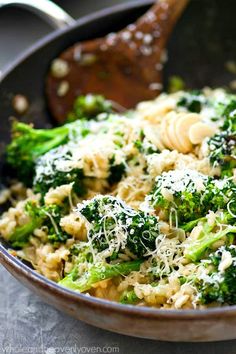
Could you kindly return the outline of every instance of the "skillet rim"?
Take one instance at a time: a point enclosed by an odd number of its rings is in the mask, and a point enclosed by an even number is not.
[[[77,27],[87,24],[92,21],[109,15],[113,13],[126,11],[126,10],[139,8],[147,6],[151,6],[156,0],[136,0],[135,3],[129,1],[129,2],[112,6],[96,11],[91,14],[85,15],[78,19],[71,25],[62,29],[53,30],[53,31],[39,39],[34,43],[17,55],[15,59],[13,59],[10,63],[3,66],[3,69],[0,70],[0,84],[6,77],[13,70],[31,55],[38,50],[55,39],[62,36],[68,32],[75,29]]]
[[[236,316],[236,305],[193,310],[195,309],[182,310],[168,309],[168,311],[164,309],[158,309],[145,306],[141,307],[133,305],[126,305],[107,300],[97,298],[73,291],[63,287],[41,275],[8,252],[6,248],[2,245],[0,239],[0,262],[9,272],[9,269],[14,270],[20,275],[42,288],[54,296],[58,295],[63,297],[67,300],[79,301],[93,308],[104,308],[122,315],[130,315],[138,317],[148,317],[154,319],[177,320],[184,321],[193,319],[196,320],[201,320],[218,319],[220,314],[228,318]],[[38,50],[48,44],[55,39],[62,36],[78,27],[89,23],[95,20],[109,15],[112,13],[141,8],[153,4],[154,0],[140,0],[134,3],[130,2],[117,5],[97,11],[91,14],[84,16],[76,21],[76,23],[66,28],[57,30],[50,33],[25,50],[20,54],[10,63],[4,66],[0,73],[0,85],[5,78],[19,65]]]

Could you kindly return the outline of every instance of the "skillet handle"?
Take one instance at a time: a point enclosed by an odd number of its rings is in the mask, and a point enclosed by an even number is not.
[[[53,28],[58,29],[67,28],[65,27],[72,26],[76,21],[59,6],[48,0],[0,0],[0,7],[11,6],[16,6],[20,7],[25,8],[31,11],[42,18],[52,26]]]

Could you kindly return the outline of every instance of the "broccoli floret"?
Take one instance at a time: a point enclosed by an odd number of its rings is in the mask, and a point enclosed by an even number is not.
[[[45,206],[39,206],[33,202],[26,202],[25,209],[26,213],[29,217],[29,221],[24,225],[16,227],[12,234],[8,237],[8,241],[11,243],[14,248],[23,248],[28,242],[30,237],[35,229],[39,228],[43,225],[48,227],[48,238],[52,243],[59,242],[65,242],[68,238],[68,234],[62,231],[59,225],[59,221],[62,215],[63,211],[60,207],[55,205]]]
[[[110,174],[108,178],[108,181],[110,185],[116,183],[120,181],[125,174],[126,168],[125,164],[123,163],[117,165],[115,164],[111,164],[110,167]]]
[[[64,230],[63,231],[60,225],[60,219],[67,214],[68,214],[69,210],[69,209],[65,203],[63,206],[53,205],[51,205],[47,207],[43,207],[43,208],[44,213],[46,211],[48,217],[45,224],[47,226],[48,230],[48,239],[51,243],[55,244],[64,243],[72,236],[68,235]]]
[[[222,111],[223,123],[221,129],[222,131],[226,131],[226,130],[230,132],[234,132],[235,135],[236,129],[236,99],[234,98],[233,98],[226,104],[228,105],[223,105],[223,113]]]
[[[206,99],[200,90],[192,90],[194,91],[187,92],[183,94],[180,98],[177,103],[177,106],[186,108],[188,111],[198,113],[200,112],[204,104],[206,104]]]
[[[138,139],[134,141],[134,145],[141,154],[148,155],[155,153],[159,153],[160,151],[156,148],[157,147],[153,144],[146,138],[143,130],[141,130],[139,135],[139,139]]]
[[[12,127],[12,140],[7,149],[7,161],[15,171],[19,179],[23,181],[27,185],[31,185],[35,170],[35,164],[37,159],[52,149],[66,143],[72,136],[81,135],[83,128],[81,122],[75,122],[51,129],[35,129],[30,125],[15,121],[14,120]]]
[[[150,155],[155,153],[159,153],[159,150],[155,147],[156,146],[145,139],[143,140],[137,140],[134,142],[134,146],[138,149],[139,152],[146,155]]]
[[[29,217],[29,221],[28,223],[21,226],[16,227],[13,232],[8,238],[8,240],[12,245],[13,247],[17,248],[21,248],[25,246],[28,242],[30,236],[36,228],[40,228],[47,217],[45,213],[36,204],[32,202],[28,202],[27,204],[26,202],[25,209],[26,213]]]
[[[213,253],[209,255],[208,259],[202,262],[208,270],[208,274],[201,277],[194,282],[198,290],[199,294],[199,302],[203,304],[209,304],[213,302],[217,302],[221,304],[226,304],[231,305],[236,304],[236,250],[235,246],[231,245],[232,246],[223,246]],[[229,266],[225,269],[221,269],[220,266],[225,258],[228,258]]]
[[[168,93],[174,93],[185,89],[185,85],[186,86],[184,81],[180,76],[174,75],[169,78],[168,87]]]
[[[109,196],[97,196],[92,199],[79,206],[79,212],[86,218],[90,225],[88,237],[92,242],[93,247],[99,252],[110,249],[113,257],[126,247],[135,255],[139,257],[144,257],[150,251],[154,251],[156,246],[155,242],[159,232],[159,226],[158,219],[154,216],[146,214],[140,211],[136,211],[125,204],[124,202],[117,198]]]
[[[110,173],[108,179],[109,184],[111,185],[115,183],[118,183],[122,178],[125,174],[126,170],[126,167],[124,163],[122,163],[116,164],[116,159],[114,154],[110,160],[109,159],[110,169]]]
[[[236,168],[236,106],[236,100],[232,98],[227,105],[223,105],[221,116],[223,120],[220,129],[221,131],[215,135],[207,141],[210,161],[213,166],[217,166],[217,165],[221,167],[221,172],[222,176],[231,176],[233,173],[233,169]]]
[[[124,276],[128,274],[133,271],[139,271],[141,265],[143,261],[141,260],[133,260],[135,261],[126,262],[115,264],[111,264],[103,263],[105,264],[91,265],[80,277],[78,273],[78,268],[76,267],[64,278],[59,282],[59,284],[68,288],[74,290],[81,292],[87,291],[96,283],[100,281],[118,276]]]
[[[232,176],[234,167],[236,169],[236,100],[233,98],[231,98],[228,104],[218,104],[221,106],[221,110],[220,117],[222,121],[220,128],[220,132],[214,135],[214,136],[207,140],[208,150],[208,154],[210,161],[213,166],[220,166],[221,170],[221,176]]]
[[[112,105],[111,101],[107,100],[102,96],[100,95],[88,94],[86,95],[77,97],[74,103],[73,110],[73,111],[69,113],[68,117],[68,121],[70,122],[79,119],[95,119],[99,113],[108,113],[112,112]]]
[[[232,133],[227,131],[223,131],[215,135],[207,141],[209,154],[210,163],[214,166],[220,166],[221,170],[221,177],[228,176],[232,176],[233,171],[236,167],[236,133],[232,135]]]
[[[35,192],[45,195],[47,191],[51,188],[55,188],[62,185],[72,183],[73,181],[73,190],[77,195],[81,196],[85,193],[85,189],[83,183],[83,169],[78,167],[71,167],[72,152],[70,144],[67,144],[51,150],[38,159],[35,168],[36,172],[33,184]]]
[[[226,180],[216,180],[211,177],[204,175],[193,170],[177,170],[166,172],[156,178],[156,183],[151,193],[148,197],[149,201],[156,210],[164,212],[167,218],[170,217],[172,222],[175,222],[176,214],[178,223],[181,224],[203,217],[209,210],[216,211],[220,209],[224,209],[229,201],[231,201],[236,192],[236,186],[233,181],[225,179]]]
[[[84,180],[86,177],[83,172],[82,163],[78,157],[77,159],[77,152],[79,148],[77,145],[69,142],[69,143],[54,149],[45,154],[37,160],[35,170],[36,172],[33,184],[35,192],[39,192],[43,195],[51,188],[55,188],[58,186],[65,184],[73,183],[73,191],[79,196],[85,196],[86,190]],[[119,182],[124,175],[126,170],[126,167],[124,163],[116,163],[115,154],[109,161],[110,166],[109,170],[109,174],[107,179],[110,185]]]

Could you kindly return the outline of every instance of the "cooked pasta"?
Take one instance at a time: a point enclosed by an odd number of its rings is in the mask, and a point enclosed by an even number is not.
[[[13,168],[21,164],[22,168],[17,170],[20,182],[14,183],[0,193],[0,203],[12,202],[12,206],[4,212],[0,220],[0,234],[12,247],[12,252],[22,259],[30,262],[37,272],[67,288],[97,297],[132,305],[149,306],[166,309],[184,309],[236,304],[236,142],[236,97],[220,89],[212,90],[207,88],[201,91],[183,92],[168,95],[164,93],[152,101],[139,103],[135,110],[120,114],[112,112],[109,104],[104,105],[104,111],[86,120],[76,120],[76,113],[69,115],[75,120],[55,130],[57,139],[53,137],[53,130],[39,142],[41,154],[36,151],[38,142],[33,140],[32,128],[25,125],[23,134],[16,122],[14,128],[16,133],[7,151],[7,159]],[[49,149],[41,149],[46,139],[50,139]],[[33,147],[25,151],[24,139]],[[86,97],[75,102],[86,104]],[[31,188],[25,187],[27,181]],[[103,99],[99,96],[100,106]]]

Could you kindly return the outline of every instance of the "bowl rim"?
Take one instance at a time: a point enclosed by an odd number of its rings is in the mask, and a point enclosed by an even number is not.
[[[9,253],[6,247],[2,246],[0,238],[0,262],[5,268],[15,270],[21,275],[40,287],[45,289],[55,296],[55,294],[59,295],[67,300],[79,301],[87,306],[98,309],[102,308],[111,310],[115,313],[122,315],[129,315],[137,317],[147,317],[151,319],[176,320],[180,321],[193,320],[206,320],[219,318],[219,316],[232,317],[236,316],[236,305],[209,308],[205,309],[186,309],[182,310],[172,309],[161,309],[144,306],[140,307],[133,305],[126,305],[103,299],[98,298],[74,291],[61,286],[40,274],[25,264],[18,258]],[[70,31],[72,31],[77,27],[85,25],[95,20],[100,17],[104,17],[112,13],[141,8],[152,4],[155,0],[139,0],[134,3],[130,2],[109,7],[85,16],[77,20],[75,24],[67,28],[54,31],[45,36],[20,54],[10,63],[6,65],[0,73],[0,87],[3,80],[19,65],[38,50],[55,39]]]
[[[161,309],[144,306],[127,305],[108,300],[98,298],[74,291],[61,286],[38,273],[24,263],[18,258],[9,253],[7,249],[0,243],[0,263],[9,270],[9,268],[14,270],[19,274],[32,282],[40,288],[44,288],[53,295],[57,295],[67,300],[79,301],[87,306],[98,309],[104,308],[121,315],[131,315],[137,317],[147,317],[151,319],[180,320],[186,321],[187,320],[206,320],[219,318],[220,315],[228,318],[231,317],[235,317],[236,313],[236,305],[230,306],[215,307],[204,309],[183,309],[179,310],[175,309]]]

